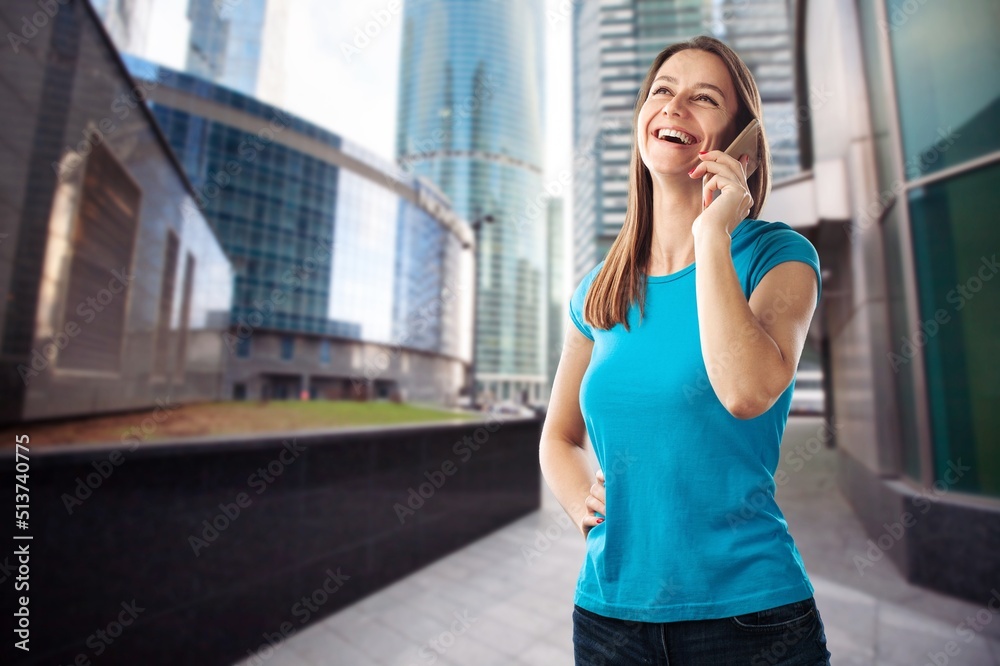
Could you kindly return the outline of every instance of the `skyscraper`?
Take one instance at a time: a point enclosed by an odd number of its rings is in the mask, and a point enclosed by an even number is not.
[[[290,3],[264,0],[188,0],[186,14],[189,24],[188,33],[170,36],[179,40],[187,39],[184,58],[184,70],[214,83],[280,106],[285,104],[286,56],[286,39],[289,23]],[[90,0],[120,52],[144,58],[150,57],[150,24],[154,21],[153,0]]]
[[[488,0],[411,0],[405,3],[397,132],[397,159],[404,169],[431,179],[450,198],[457,213],[474,223],[491,215],[492,223],[481,223],[478,247],[476,366],[478,388],[499,400],[540,400],[546,395],[546,202],[542,193],[543,155],[543,3],[526,0],[499,2]]]
[[[631,140],[631,120],[636,95],[647,69],[657,53],[670,44],[702,34],[713,35],[730,45],[744,59],[758,83],[764,106],[764,123],[772,153],[774,181],[788,177],[800,171],[792,67],[792,29],[785,0],[718,0],[710,3],[699,0],[638,0],[628,3],[611,4],[597,0],[582,0],[574,5],[574,150],[576,154],[574,180],[574,276],[577,281],[606,255],[620,228],[625,215]]]
[[[288,22],[288,7],[286,3],[264,0],[189,0],[187,15],[191,25],[185,69],[196,76],[274,104],[283,104],[285,74],[283,70],[285,38]]]
[[[144,48],[148,33],[152,7],[151,0],[91,0],[91,3],[118,49],[127,52],[141,53]]]

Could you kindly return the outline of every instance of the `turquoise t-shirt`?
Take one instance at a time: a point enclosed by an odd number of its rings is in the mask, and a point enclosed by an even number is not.
[[[593,328],[583,319],[584,298],[603,261],[586,275],[572,295],[569,315],[580,331],[594,342],[593,353],[580,387],[580,404],[587,431],[606,481],[606,520],[591,529],[586,539],[586,556],[580,569],[574,603],[606,617],[656,623],[729,617],[807,599],[814,591],[774,496],[779,447],[788,416],[794,381],[768,411],[753,419],[740,420],[728,413],[711,388],[701,351],[696,304],[695,263],[669,275],[648,277],[645,313],[640,327],[637,303],[629,311],[630,333],[619,323],[609,330]],[[807,239],[784,223],[745,219],[733,230],[731,248],[736,273],[747,299],[769,269],[784,261],[800,261],[812,266],[821,281],[817,251]]]

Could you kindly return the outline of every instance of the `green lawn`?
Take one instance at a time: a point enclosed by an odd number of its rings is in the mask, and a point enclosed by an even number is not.
[[[483,416],[469,413],[459,413],[412,405],[378,401],[293,401],[248,402],[244,401],[208,403],[180,406],[169,412],[151,410],[120,415],[91,417],[49,424],[37,424],[3,429],[0,433],[0,441],[13,446],[15,434],[29,433],[32,444],[52,444],[94,442],[118,442],[132,430],[144,441],[227,434],[278,432],[331,428],[414,423],[453,420],[477,420]]]

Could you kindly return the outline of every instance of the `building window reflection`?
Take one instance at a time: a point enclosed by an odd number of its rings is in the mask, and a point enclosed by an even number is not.
[[[122,165],[98,139],[91,136],[93,148],[87,160],[82,194],[72,239],[73,249],[67,284],[65,321],[80,319],[80,332],[73,344],[66,347],[59,356],[59,365],[64,368],[118,372],[120,365],[131,279],[107,267],[131,267],[141,198],[141,190]]]

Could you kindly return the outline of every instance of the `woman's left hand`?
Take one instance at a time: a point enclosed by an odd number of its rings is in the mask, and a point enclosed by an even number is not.
[[[690,178],[701,178],[709,174],[708,182],[703,185],[703,212],[695,220],[691,231],[696,236],[702,231],[708,229],[721,229],[729,236],[735,228],[749,213],[753,204],[753,199],[747,183],[746,170],[748,156],[744,155],[738,160],[720,150],[712,150],[699,155],[702,162],[690,172]],[[713,202],[713,192],[720,190],[719,196]]]

